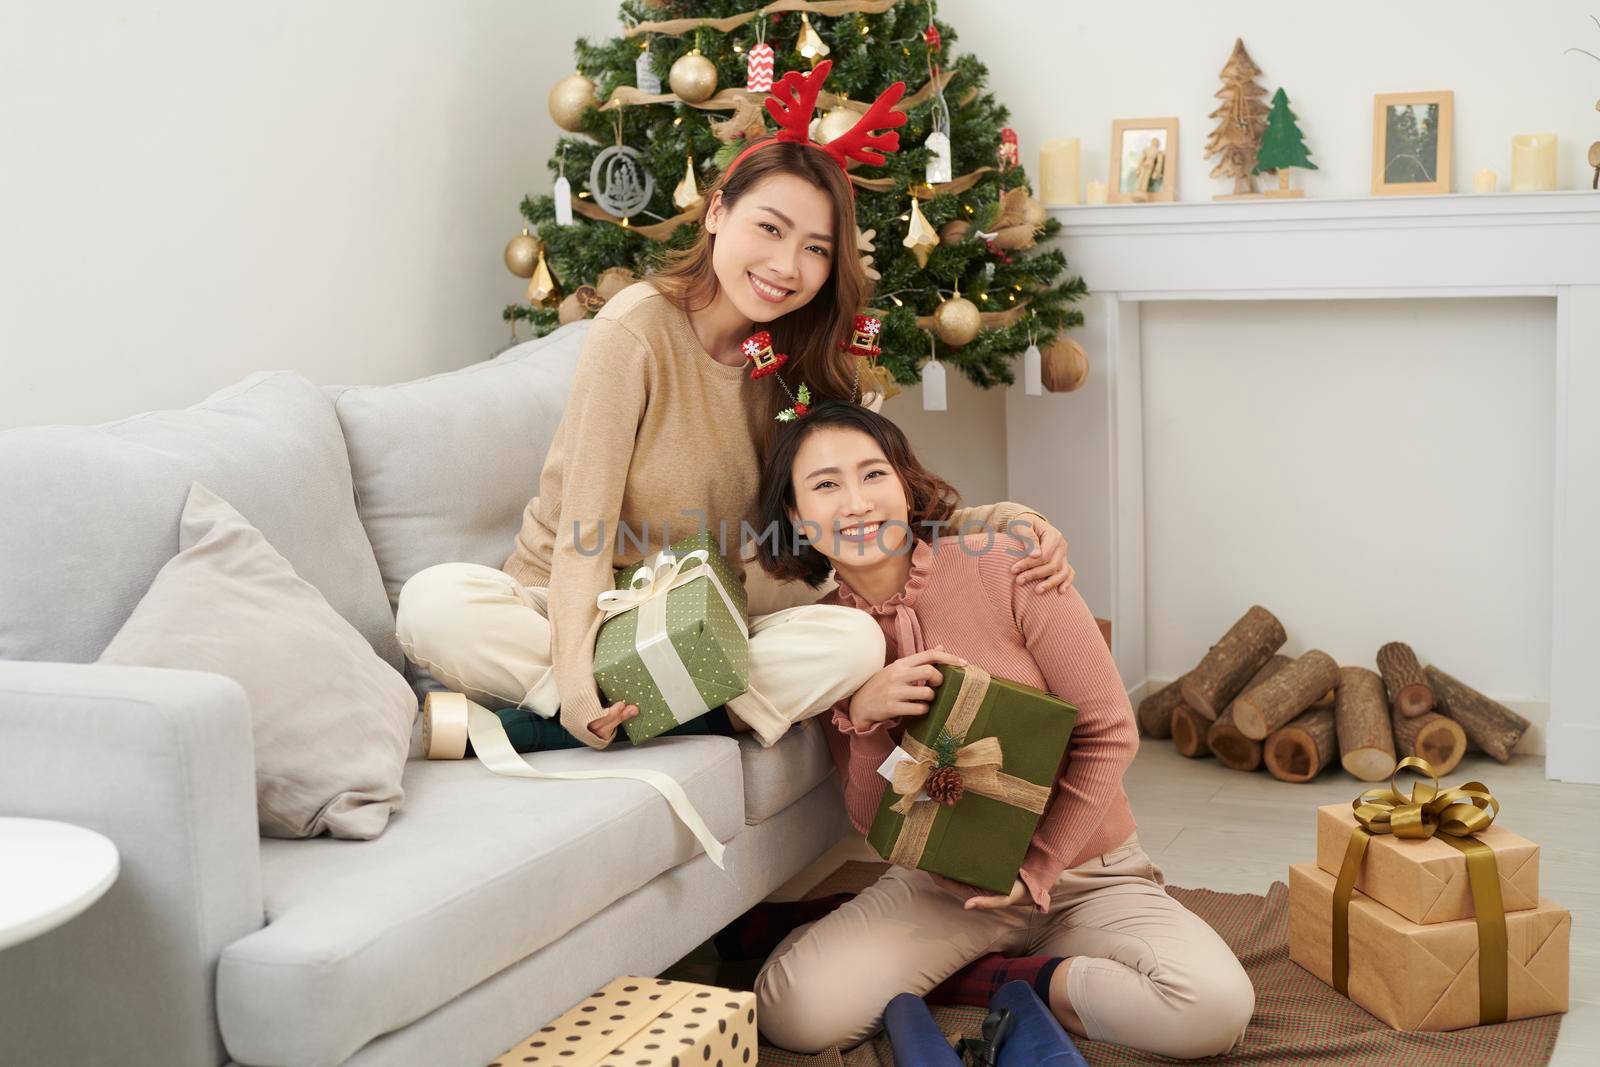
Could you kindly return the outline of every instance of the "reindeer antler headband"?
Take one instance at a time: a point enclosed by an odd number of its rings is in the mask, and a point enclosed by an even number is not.
[[[882,153],[898,151],[900,138],[892,128],[906,124],[907,114],[894,109],[906,90],[905,82],[895,82],[875,100],[861,119],[845,133],[823,145],[812,141],[809,132],[818,96],[831,67],[831,61],[823,60],[809,74],[789,71],[776,83],[765,101],[765,107],[780,126],[778,134],[757,141],[740,152],[729,165],[725,174],[731,174],[741,161],[755,151],[781,141],[812,145],[826,152],[844,169],[850,159],[875,166],[881,166],[887,159]]]

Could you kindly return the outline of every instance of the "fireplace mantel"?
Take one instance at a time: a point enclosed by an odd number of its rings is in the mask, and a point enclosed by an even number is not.
[[[1093,287],[1083,337],[1093,367],[1089,384],[1078,395],[1030,399],[1016,386],[1007,394],[1009,497],[1070,510],[1077,565],[1107,568],[1116,660],[1126,683],[1136,689],[1149,680],[1146,661],[1142,362],[1139,303],[1160,300],[1335,300],[1544,296],[1556,300],[1554,525],[1550,695],[1546,766],[1549,777],[1600,783],[1600,707],[1595,707],[1588,667],[1600,645],[1600,192],[1564,191],[1540,193],[1124,204],[1049,209],[1064,224],[1059,240],[1071,268]],[[1043,441],[1051,462],[1033,463]]]

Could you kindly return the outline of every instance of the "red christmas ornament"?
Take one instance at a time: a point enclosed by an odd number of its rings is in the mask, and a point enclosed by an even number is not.
[[[750,371],[750,379],[756,380],[776,371],[788,361],[788,355],[773,352],[771,334],[764,330],[756,333],[743,342],[741,347],[746,357],[753,365]]]
[[[937,52],[941,50],[941,36],[935,24],[930,23],[924,32],[924,37],[930,51]]]
[[[876,342],[882,327],[881,321],[872,315],[859,314],[855,316],[851,338],[847,341],[841,341],[838,347],[842,350],[864,358],[875,358],[882,353]]]

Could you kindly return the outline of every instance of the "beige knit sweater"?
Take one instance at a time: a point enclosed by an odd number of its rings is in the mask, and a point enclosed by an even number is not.
[[[595,598],[614,585],[614,569],[633,564],[673,541],[705,529],[717,536],[736,573],[743,578],[749,555],[741,523],[755,527],[760,470],[756,443],[768,391],[780,388],[772,379],[750,380],[746,367],[721,364],[703,349],[685,314],[647,282],[636,283],[606,303],[585,338],[565,409],[544,463],[537,496],[526,506],[521,529],[503,571],[526,586],[549,587],[552,655],[564,727],[594,748],[605,747],[587,726],[604,711],[593,675],[593,648],[601,617]],[[955,525],[980,523],[999,527],[1032,509],[1004,502],[956,512]],[[826,587],[795,602],[811,602],[825,594]]]

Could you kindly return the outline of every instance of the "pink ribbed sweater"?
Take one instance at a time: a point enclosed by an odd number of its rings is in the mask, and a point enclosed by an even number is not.
[[[1051,888],[1063,871],[1119,846],[1136,828],[1122,784],[1123,773],[1134,757],[1138,744],[1130,703],[1114,662],[1089,609],[1075,589],[1038,593],[1033,582],[1019,586],[1010,568],[1033,542],[1000,532],[989,545],[985,534],[943,537],[934,542],[915,542],[908,581],[903,591],[874,607],[843,583],[822,600],[870,611],[886,634],[887,662],[939,645],[996,676],[1046,690],[1074,705],[1079,711],[1065,759],[1020,874],[1037,907],[1047,910]],[[848,698],[833,707],[827,741],[842,778],[849,817],[860,832],[867,833],[888,782],[876,772],[904,730],[899,719],[858,731],[850,722]],[[967,897],[986,892],[940,879]]]

